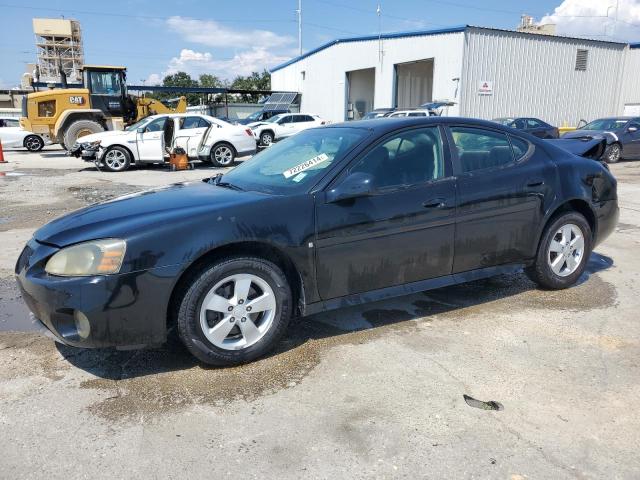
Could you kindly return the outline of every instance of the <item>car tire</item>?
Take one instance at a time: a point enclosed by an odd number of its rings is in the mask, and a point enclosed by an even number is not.
[[[606,163],[617,163],[622,157],[622,146],[618,143],[614,143],[609,146],[605,153],[605,157]]]
[[[270,261],[254,257],[234,257],[214,263],[198,270],[185,281],[177,312],[177,324],[179,336],[189,352],[204,363],[217,366],[230,366],[249,362],[272,351],[286,331],[292,312],[292,296],[290,287],[282,270]]]
[[[269,146],[273,143],[274,139],[274,133],[268,130],[267,131],[263,131],[260,135],[260,144],[265,147]]]
[[[90,120],[77,120],[68,126],[64,134],[63,144],[71,149],[81,136],[102,132],[106,130],[100,123]]]
[[[23,140],[23,145],[28,151],[33,152],[37,152],[43,149],[44,145],[44,140],[40,136],[36,135],[29,135]]]
[[[121,172],[126,170],[130,167],[131,161],[131,156],[128,150],[123,147],[117,146],[113,146],[106,151],[102,159],[105,169],[111,172]]]
[[[540,241],[534,265],[525,270],[530,279],[537,283],[542,288],[553,290],[565,289],[575,284],[583,273],[591,253],[592,243],[592,231],[584,216],[576,212],[567,212],[553,218],[545,228]]]
[[[234,148],[231,144],[227,143],[218,143],[212,147],[210,155],[210,160],[213,165],[217,167],[227,167],[232,166],[235,160],[236,156],[236,152]]]

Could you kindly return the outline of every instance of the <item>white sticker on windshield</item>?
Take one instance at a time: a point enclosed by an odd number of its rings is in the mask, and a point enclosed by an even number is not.
[[[315,157],[289,169],[283,172],[284,177],[288,179],[293,176],[329,159],[329,155],[323,153]]]

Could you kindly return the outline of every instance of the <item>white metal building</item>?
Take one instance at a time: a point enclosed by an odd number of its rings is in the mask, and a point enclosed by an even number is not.
[[[529,33],[472,26],[462,26],[446,29],[375,35],[335,40],[271,69],[273,90],[297,91],[302,94],[301,111],[313,113],[333,121],[342,121],[360,117],[374,108],[390,107],[411,108],[434,100],[451,100],[457,103],[444,114],[490,119],[503,116],[528,116],[537,117],[557,125],[576,125],[581,119],[590,120],[602,116],[640,113],[640,44],[632,44]]]

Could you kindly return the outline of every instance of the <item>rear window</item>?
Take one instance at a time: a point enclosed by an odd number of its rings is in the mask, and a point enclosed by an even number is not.
[[[499,167],[511,163],[514,159],[508,136],[502,133],[477,128],[459,127],[452,127],[451,131],[454,142],[457,149],[461,168],[463,172],[469,172]]]

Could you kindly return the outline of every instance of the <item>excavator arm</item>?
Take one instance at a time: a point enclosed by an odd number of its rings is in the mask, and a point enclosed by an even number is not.
[[[174,108],[168,107],[158,100],[151,98],[144,97],[136,99],[137,116],[136,121],[151,115],[159,114],[182,113],[186,113],[187,102],[186,97],[183,96],[178,99],[178,102]]]

